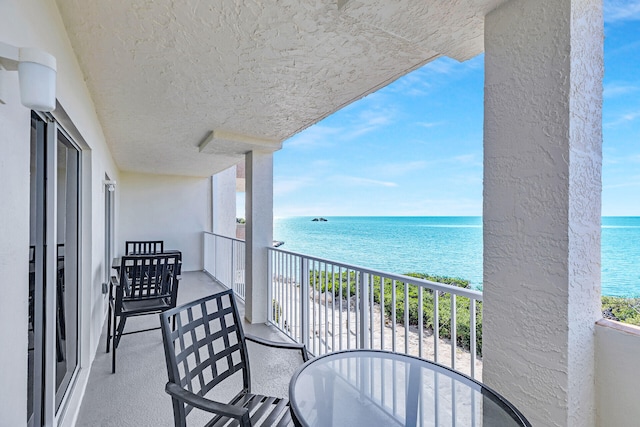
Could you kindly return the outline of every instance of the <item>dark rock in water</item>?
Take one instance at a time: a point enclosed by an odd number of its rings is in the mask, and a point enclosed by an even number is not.
[[[311,221],[319,222],[317,221],[324,222],[328,221],[328,220],[322,217],[318,217],[320,218],[315,218]]]
[[[273,243],[273,247],[277,247],[276,248],[281,246],[286,242],[280,241],[275,241],[274,239]]]
[[[603,318],[612,320],[619,321],[619,318],[613,313],[611,308],[609,307],[602,311],[602,314]]]

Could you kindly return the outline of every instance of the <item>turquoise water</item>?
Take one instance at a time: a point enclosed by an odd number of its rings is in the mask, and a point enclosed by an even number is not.
[[[326,217],[328,222],[313,222],[311,217],[275,218],[274,225],[274,239],[286,242],[281,249],[394,273],[416,272],[462,278],[470,281],[474,287],[482,287],[482,217]],[[640,217],[602,217],[602,294],[613,296],[640,296]]]

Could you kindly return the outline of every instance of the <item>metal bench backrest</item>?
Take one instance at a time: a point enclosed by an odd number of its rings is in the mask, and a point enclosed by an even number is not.
[[[158,255],[135,255],[122,257],[121,262],[119,286],[116,295],[116,314],[122,306],[121,301],[126,300],[130,301],[163,298],[167,298],[173,308],[175,307],[179,277],[179,256],[175,254],[162,254]]]
[[[159,254],[164,252],[164,245],[163,241],[126,241],[125,248],[125,255],[131,255],[154,254]]]

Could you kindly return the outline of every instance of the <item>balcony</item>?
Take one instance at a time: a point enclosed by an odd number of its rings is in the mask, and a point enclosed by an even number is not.
[[[408,303],[400,303],[397,308],[404,313],[397,322],[380,312],[379,306],[384,306],[384,289],[387,285],[404,290],[406,302],[410,287],[415,287],[420,298],[431,292],[437,305],[448,294],[452,314],[447,320],[455,331],[456,318],[466,314],[457,310],[462,299],[467,299],[473,313],[483,296],[478,292],[401,276],[397,276],[274,249],[270,251],[270,292],[271,309],[268,324],[244,324],[245,331],[273,340],[293,340],[305,343],[314,355],[319,355],[338,350],[357,348],[375,348],[410,354],[439,362],[481,380],[482,361],[474,353],[451,344],[457,340],[454,332],[452,339],[440,338],[437,333],[427,334],[422,324],[410,326]],[[171,399],[164,391],[166,376],[162,339],[159,332],[153,331],[123,338],[118,349],[118,373],[111,374],[111,354],[103,352],[107,333],[104,327],[76,424],[80,426],[105,425],[172,425]],[[240,302],[244,299],[244,242],[205,232],[204,238],[205,272],[187,272],[182,275],[178,304],[194,300],[229,287],[233,288]],[[260,356],[251,359],[254,391],[277,396],[287,396],[288,379],[300,362],[295,355],[275,351],[272,356],[261,349]],[[337,287],[333,294],[325,292],[330,273],[352,278],[353,286]],[[127,330],[153,328],[157,322],[156,315],[130,319]],[[435,323],[445,322],[436,309]],[[380,304],[372,302],[376,288]],[[197,423],[204,414],[195,414],[193,421]],[[480,339],[474,332],[471,347]],[[244,303],[239,303],[240,313],[244,318]],[[216,395],[220,400],[227,400],[232,396]],[[420,319],[424,317],[421,306],[417,314]],[[391,303],[396,308],[395,298]]]
[[[269,247],[269,324],[291,339],[306,344],[311,353],[318,355],[349,348],[366,348],[381,349],[414,355],[439,363],[482,381],[482,360],[476,353],[482,342],[482,332],[475,319],[481,319],[483,296],[480,292],[364,268],[294,253]],[[636,372],[632,355],[640,353],[640,328],[609,320],[602,319],[595,324],[596,346],[595,350],[597,411],[601,417],[607,414],[624,422],[620,425],[633,425],[633,416],[624,414],[623,408],[633,408],[636,385],[640,378],[630,372]],[[244,298],[244,242],[205,232],[205,270]],[[409,322],[408,291],[413,286],[420,301],[426,301],[428,293],[433,308],[432,327],[427,327],[423,322],[423,304],[416,305],[418,325]],[[405,292],[402,301],[390,300],[391,314],[383,315],[380,308],[385,306],[385,288],[393,288],[392,299],[400,288]],[[455,345],[460,328],[458,319],[467,318],[469,341],[466,346]],[[451,334],[445,338],[438,335],[442,323],[448,323]],[[438,299],[448,299],[449,310],[442,310]],[[404,314],[398,318],[397,308]]]
[[[466,347],[454,345],[461,318],[480,319],[482,296],[480,292],[372,270],[270,248],[270,306],[268,324],[244,324],[245,331],[273,340],[293,340],[305,343],[314,355],[350,348],[374,348],[415,355],[450,367],[482,381],[482,359],[474,355],[483,336],[476,323],[471,331],[477,330]],[[110,374],[111,355],[104,352],[105,330],[103,330],[76,425],[172,425],[171,399],[164,391],[166,376],[162,340],[159,332],[149,332],[124,338],[118,351],[118,374]],[[634,395],[632,391],[637,377],[630,354],[640,352],[640,328],[601,319],[596,325],[597,406],[600,413],[615,412],[633,403]],[[229,287],[233,288],[241,301],[245,296],[243,242],[205,232],[204,237],[205,272],[187,272],[183,274],[179,295],[179,303],[187,302]],[[404,311],[401,317],[381,314],[380,307],[385,305],[384,287],[399,287],[404,291],[415,286],[418,298],[425,299],[430,292],[436,303],[445,299],[451,310],[435,310],[433,321],[436,325],[448,322],[453,332],[449,338],[439,336],[423,324],[411,325],[405,300],[390,305]],[[277,353],[267,356],[261,352],[260,357],[251,359],[255,391],[276,396],[286,396],[289,377],[300,362],[292,355]],[[157,321],[155,315],[131,320],[130,329],[153,327]],[[353,286],[331,286],[335,278],[351,278],[340,282]],[[244,303],[239,303],[240,315],[244,317]],[[418,319],[425,317],[418,305]],[[223,400],[231,396],[217,395]],[[626,389],[627,393],[613,392]]]
[[[233,279],[247,285],[246,314],[254,322],[274,321],[283,330],[310,343],[318,354],[345,345],[394,345],[401,352],[407,342],[380,334],[386,325],[366,303],[375,295],[375,271],[354,271],[354,311],[333,310],[339,300],[324,293],[322,277],[299,300],[285,281],[269,296],[266,246],[270,246],[273,209],[273,154],[289,136],[441,55],[463,61],[485,51],[483,215],[485,282],[482,380],[508,395],[537,425],[634,425],[640,414],[634,399],[640,379],[633,364],[640,348],[637,330],[598,322],[602,149],[602,2],[573,0],[534,2],[495,1],[442,2],[426,8],[421,2],[403,1],[392,7],[382,1],[279,4],[253,2],[256,7],[240,8],[232,1],[193,4],[138,1],[127,7],[111,7],[108,2],[12,1],[0,17],[2,43],[43,48],[59,59],[58,109],[45,118],[52,131],[41,132],[52,145],[58,126],[80,150],[78,237],[78,378],[99,373],[103,352],[96,353],[107,301],[101,291],[112,249],[129,236],[160,236],[185,252],[186,270],[202,270],[201,230],[219,225],[226,203],[208,177],[244,159],[247,166],[247,274]],[[28,417],[28,267],[26,261],[31,229],[47,234],[38,241],[62,242],[64,228],[52,226],[59,215],[55,192],[59,162],[53,148],[36,175],[30,169],[30,112],[19,103],[17,74],[7,73],[0,116],[4,182],[2,224],[8,224],[0,246],[4,276],[13,279],[0,302],[3,330],[2,378],[3,423],[24,426]],[[49,273],[42,348],[43,393],[34,393],[44,425],[67,425],[63,411],[72,418],[87,385],[82,381],[58,394],[75,405],[56,406],[55,317],[55,275]],[[146,375],[136,371],[90,382],[85,405],[113,380],[144,384],[164,380],[162,357]],[[282,253],[282,268],[321,271],[341,272],[341,264]],[[102,180],[117,181],[115,200],[107,205]],[[115,408],[122,388],[114,388],[99,405]],[[29,227],[30,210],[36,197],[39,202],[37,226]],[[42,189],[29,191],[29,181],[42,171]],[[53,246],[49,244],[48,272],[56,272]],[[417,326],[418,353],[432,337],[421,338]],[[391,287],[405,280],[381,274]],[[338,332],[353,312],[353,324]],[[155,417],[154,406],[145,415]]]
[[[100,341],[76,424],[78,426],[121,426],[125,425],[138,426],[173,426],[173,416],[170,396],[164,392],[167,377],[162,340],[160,331],[152,331],[123,337],[118,349],[118,370],[116,374],[111,374],[111,353],[105,353],[106,329],[105,325]],[[249,348],[252,370],[252,382],[254,391],[276,396],[286,396],[289,378],[300,361],[293,355],[281,351],[271,357],[274,350],[268,349],[261,349],[260,357],[251,357],[252,346]],[[178,304],[194,300],[224,289],[222,285],[203,272],[187,272],[182,275],[179,291]],[[272,326],[261,324],[252,324],[244,323],[244,331],[272,340],[288,340],[285,336]],[[158,326],[158,315],[130,319],[127,324],[127,331]],[[241,317],[244,317],[244,304],[240,303],[239,308]],[[217,395],[222,400],[227,400],[233,396]],[[194,413],[194,425],[198,425],[198,414]]]

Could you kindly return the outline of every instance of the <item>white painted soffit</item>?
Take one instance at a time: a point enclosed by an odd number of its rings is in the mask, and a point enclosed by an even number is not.
[[[236,164],[257,140],[259,149],[277,151],[284,140],[352,102],[390,83],[399,77],[442,55],[464,60],[479,54],[483,48],[483,23],[485,14],[505,0],[285,0],[274,2],[255,0],[137,0],[117,1],[57,0],[64,23],[91,93],[110,148],[119,167],[126,171],[206,176]],[[200,152],[199,146],[213,129],[243,138],[219,138],[214,145]]]

